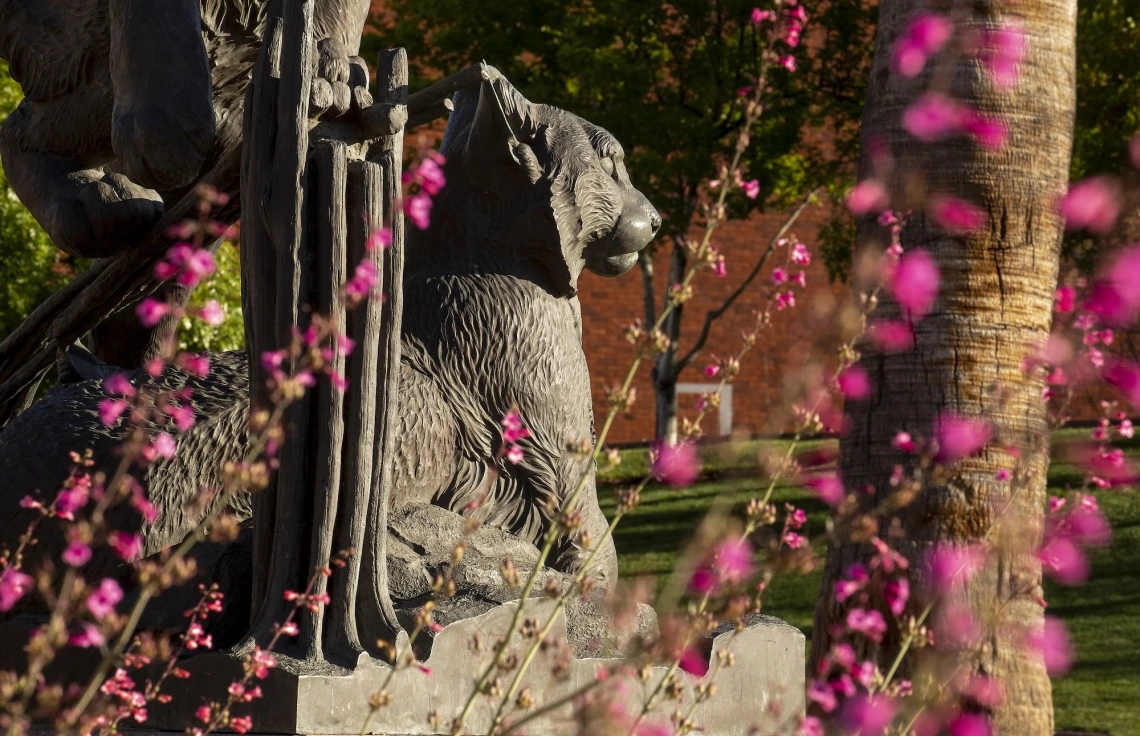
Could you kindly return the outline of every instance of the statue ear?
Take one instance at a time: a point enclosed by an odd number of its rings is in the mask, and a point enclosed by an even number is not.
[[[489,152],[510,152],[517,142],[517,138],[509,123],[493,81],[485,81],[480,85],[478,101],[473,119],[469,128],[465,151],[469,158]]]

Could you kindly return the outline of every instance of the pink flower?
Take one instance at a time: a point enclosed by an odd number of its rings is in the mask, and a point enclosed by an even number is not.
[[[132,561],[136,559],[140,556],[142,548],[142,539],[141,535],[128,533],[117,531],[112,531],[108,536],[108,543],[119,557],[126,561]]]
[[[405,201],[405,211],[408,216],[417,227],[422,230],[426,230],[430,224],[430,214],[432,206],[432,202],[431,198],[424,190]]]
[[[506,458],[511,464],[518,465],[524,460],[524,451],[518,445],[514,445],[506,452]]]
[[[895,71],[904,78],[913,78],[921,72],[929,57],[936,55],[953,31],[950,21],[943,16],[927,13],[919,13],[912,19],[907,28],[897,41],[893,50],[893,60]]]
[[[25,595],[32,585],[33,580],[30,576],[10,567],[0,573],[0,612],[5,612],[11,610],[18,600]]]
[[[842,502],[845,496],[845,490],[842,482],[835,473],[827,473],[810,478],[804,484],[819,499],[830,506],[837,506]]]
[[[838,704],[835,692],[829,685],[824,682],[813,679],[808,687],[807,696],[811,701],[816,703],[826,713],[830,713],[834,711]]]
[[[885,353],[896,353],[908,349],[913,345],[914,335],[912,328],[905,322],[894,320],[878,320],[870,323],[867,330],[868,337],[872,345],[878,350]]]
[[[800,732],[801,736],[825,736],[826,731],[820,719],[814,716],[805,716],[800,726]]]
[[[928,207],[932,220],[939,226],[949,231],[957,233],[967,233],[979,230],[985,226],[988,220],[986,213],[979,207],[959,198],[947,195],[932,195],[928,201]]]
[[[834,588],[835,597],[837,602],[844,602],[865,588],[869,578],[866,567],[861,563],[852,563],[844,572],[840,580],[836,581]]]
[[[860,365],[856,364],[849,367],[840,374],[837,380],[839,389],[846,398],[853,400],[861,400],[870,395],[871,389],[870,379],[865,369]]]
[[[198,354],[184,352],[177,355],[177,364],[186,372],[199,377],[205,377],[209,372],[209,355],[204,353]]]
[[[107,616],[123,598],[123,593],[117,582],[109,578],[104,578],[100,584],[88,597],[86,603],[88,609],[96,619],[101,619]]]
[[[690,674],[698,677],[702,677],[708,672],[709,664],[701,654],[694,647],[689,647],[684,650],[679,660],[679,665],[682,670]]]
[[[896,710],[896,705],[891,699],[883,695],[865,695],[861,694],[846,701],[841,713],[840,721],[848,733],[857,733],[861,736],[881,736],[893,721]]]
[[[849,610],[846,620],[847,629],[860,633],[875,641],[880,641],[886,630],[886,623],[881,613],[877,610],[857,608]]]
[[[780,65],[790,72],[795,72],[796,68],[796,62],[794,56],[787,55],[785,56],[779,57],[778,61]]]
[[[807,539],[796,532],[788,531],[784,533],[781,541],[791,549],[799,549],[805,546]]]
[[[115,423],[121,414],[125,411],[128,406],[127,400],[121,399],[103,399],[99,404],[99,412],[100,422],[105,426],[109,426]]]
[[[801,529],[807,520],[806,512],[803,509],[793,508],[789,506],[788,522],[792,529]]]
[[[124,373],[114,373],[103,380],[103,390],[109,396],[114,395],[133,396],[135,393],[135,389],[129,378]]]
[[[992,432],[989,423],[983,419],[976,419],[960,416],[948,411],[939,415],[935,422],[934,435],[938,443],[938,450],[935,460],[944,463],[952,463],[977,453],[989,442]]]
[[[433,158],[426,158],[420,162],[416,172],[417,178],[421,181],[421,185],[426,192],[432,196],[438,195],[447,182],[442,168]]]
[[[940,272],[933,259],[925,250],[919,248],[908,251],[900,259],[891,279],[890,289],[897,303],[918,319],[925,317],[934,303],[938,293],[940,280]]]
[[[887,581],[883,586],[883,597],[891,611],[896,616],[900,616],[905,608],[910,593],[908,580],[905,578],[900,578],[896,580]]]
[[[80,567],[90,560],[92,552],[89,546],[80,542],[71,542],[61,555],[62,560],[67,564],[73,567]]]
[[[994,150],[1003,148],[1008,138],[1008,130],[1004,122],[997,118],[988,117],[978,114],[970,114],[965,120],[963,126],[966,132],[983,147]]]
[[[800,265],[810,265],[811,261],[811,254],[804,243],[796,242],[791,250],[790,257],[793,262]]]
[[[707,364],[704,370],[704,373],[707,378],[712,378],[718,375],[721,369],[719,365],[715,364]]]
[[[179,283],[185,286],[193,287],[215,272],[216,266],[213,256],[208,250],[198,249],[188,255],[179,274],[177,279]]]
[[[889,197],[883,185],[877,179],[866,179],[856,184],[846,197],[846,206],[853,215],[860,216],[870,213],[878,213],[884,210],[889,204]]]
[[[389,227],[383,227],[371,233],[366,243],[366,250],[372,251],[378,248],[383,249],[390,247],[392,240],[392,233]]]
[[[714,275],[719,278],[723,278],[727,275],[727,271],[725,259],[723,256],[719,256],[711,265]]]
[[[736,538],[723,541],[718,545],[714,557],[713,565],[721,581],[727,583],[737,583],[748,578],[752,571],[752,548],[747,539]]]
[[[201,721],[207,723],[212,719],[212,709],[206,705],[201,705],[195,712],[195,716]]]
[[[695,446],[689,442],[682,442],[672,445],[667,443],[659,442],[653,446],[651,462],[651,472],[654,478],[666,484],[677,488],[686,487],[693,484],[699,475],[700,469],[700,461]]]
[[[916,446],[910,434],[906,432],[899,431],[892,440],[892,446],[901,451],[906,452],[913,452],[916,450]]]
[[[1064,674],[1070,668],[1073,658],[1073,649],[1065,626],[1058,618],[1051,616],[1045,616],[1042,632],[1031,635],[1028,642],[1030,647],[1041,653],[1048,674],[1055,677]]]
[[[995,479],[1000,482],[1004,482],[1010,480],[1012,477],[1012,472],[1007,468],[1000,468],[995,475]]]
[[[224,323],[226,316],[221,306],[217,300],[211,299],[205,303],[198,313],[199,318],[208,325],[212,327],[217,327]]]
[[[783,267],[776,267],[771,274],[771,280],[774,284],[779,285],[785,283],[788,279],[787,273]]]
[[[775,298],[777,311],[781,311],[787,308],[795,307],[795,296],[793,291],[789,290],[786,294],[777,292],[776,299]]]
[[[1011,17],[1004,19],[1000,27],[983,35],[984,46],[979,57],[989,69],[998,89],[1005,90],[1013,88],[1017,82],[1019,67],[1027,51],[1027,44],[1023,27],[1017,19]]]
[[[177,454],[177,446],[172,436],[165,432],[159,432],[155,436],[151,443],[143,449],[142,453],[148,461],[153,461],[158,458],[171,459]]]
[[[521,417],[517,411],[513,409],[505,414],[501,420],[503,441],[508,444],[513,444],[530,436],[529,432],[524,426]]]
[[[985,565],[985,549],[979,545],[958,546],[949,544],[940,544],[931,548],[927,555],[926,562],[927,579],[934,592],[944,594],[954,585],[964,584]]]
[[[1098,234],[1106,234],[1113,228],[1121,207],[1121,197],[1118,185],[1112,178],[1102,176],[1087,179],[1072,185],[1059,203],[1059,211],[1066,221],[1066,229],[1071,230],[1087,229]]]
[[[757,198],[760,190],[760,186],[757,178],[743,183],[742,182],[742,187],[745,194],[748,198],[753,200]]]
[[[963,114],[961,105],[937,92],[926,92],[919,96],[902,114],[902,125],[905,130],[920,141],[930,143],[946,137],[956,132],[961,126]]]
[[[1066,537],[1059,537],[1046,542],[1038,552],[1038,558],[1042,565],[1043,571],[1062,584],[1071,586],[1080,584],[1087,580],[1089,572],[1089,563],[1081,551],[1072,540]]]
[[[975,713],[960,713],[947,727],[948,736],[992,736],[992,730],[986,715]]]
[[[229,720],[230,727],[238,734],[244,734],[250,731],[253,725],[252,718],[248,716],[240,717],[233,717],[231,716]]]
[[[136,313],[140,321],[144,327],[154,327],[170,310],[168,305],[151,297],[147,297],[140,302],[136,308]]]
[[[751,13],[751,22],[754,24],[758,24],[774,17],[774,13],[771,11],[754,8]]]
[[[367,259],[362,261],[356,266],[353,278],[348,281],[345,286],[345,292],[350,298],[357,299],[367,298],[371,291],[378,283],[378,277],[375,265],[372,261]]]
[[[1062,314],[1068,314],[1074,310],[1076,293],[1072,286],[1061,286],[1055,292],[1055,312]]]
[[[72,633],[69,637],[68,644],[82,648],[97,647],[102,646],[105,642],[105,638],[99,629],[91,623],[81,623],[78,632]]]

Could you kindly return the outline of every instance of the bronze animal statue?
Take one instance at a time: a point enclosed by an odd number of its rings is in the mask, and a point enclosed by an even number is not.
[[[630,181],[622,148],[608,132],[562,109],[528,102],[502,77],[459,92],[442,145],[447,185],[435,201],[430,229],[409,233],[405,279],[399,425],[391,506],[429,502],[461,513],[478,513],[485,522],[539,544],[558,508],[586,475],[580,506],[584,528],[593,540],[601,540],[606,523],[596,499],[593,460],[571,451],[567,444],[592,440],[594,431],[589,375],[581,342],[582,326],[576,283],[583,269],[613,277],[628,271],[661,225],[659,214]],[[128,510],[117,522],[145,531],[144,555],[179,543],[204,510],[186,507],[216,480],[220,464],[243,453],[248,400],[245,353],[212,355],[210,375],[199,380],[173,369],[159,379],[165,387],[190,387],[198,423],[178,440],[177,457],[152,463],[141,478],[160,514],[152,525]],[[127,432],[121,420],[107,429],[97,421],[103,369],[76,352],[70,362],[85,379],[59,386],[0,432],[0,503],[9,512],[0,519],[0,544],[12,544],[33,516],[17,508],[20,498],[38,489],[50,497],[67,475],[69,450],[95,447],[103,469],[114,465],[110,447]],[[515,406],[532,435],[520,443],[525,456],[517,466],[499,458],[501,418]],[[550,566],[565,571],[581,570],[584,554],[577,534],[558,539]],[[604,587],[617,580],[613,541],[606,538],[591,570]],[[35,554],[56,555],[64,542],[59,534],[47,535]],[[87,565],[111,572],[118,562],[105,550]],[[488,502],[474,512],[468,506],[490,480]],[[231,504],[230,512],[241,519],[249,513],[246,498]],[[133,372],[132,382],[150,381],[144,371]],[[488,478],[488,463],[498,463],[497,479]]]

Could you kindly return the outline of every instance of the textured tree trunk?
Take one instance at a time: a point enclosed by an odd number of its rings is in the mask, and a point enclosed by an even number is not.
[[[1053,734],[1050,681],[1041,662],[1021,641],[1024,631],[1042,626],[1041,571],[1033,553],[1040,531],[1045,496],[1049,438],[1039,379],[1028,379],[1018,367],[1029,346],[1049,335],[1062,228],[1053,202],[1067,182],[1073,128],[1076,0],[1036,0],[972,3],[972,31],[997,22],[1000,13],[1020,17],[1030,46],[1015,90],[998,91],[981,65],[966,58],[947,71],[942,90],[986,113],[1000,116],[1009,124],[1009,143],[999,151],[988,150],[962,136],[926,145],[910,137],[900,126],[900,114],[930,79],[904,80],[890,73],[891,48],[910,16],[924,4],[908,0],[881,0],[876,52],[863,120],[864,176],[870,175],[869,142],[885,142],[895,157],[893,188],[897,210],[914,209],[914,219],[902,234],[903,248],[926,247],[942,272],[941,292],[932,314],[917,325],[914,349],[895,355],[879,355],[866,346],[862,362],[875,386],[868,400],[850,403],[851,431],[841,440],[841,469],[849,491],[872,488],[881,500],[895,465],[906,461],[890,444],[899,430],[927,438],[938,411],[988,417],[996,439],[981,455],[955,465],[947,478],[925,485],[912,505],[897,514],[907,538],[892,543],[909,558],[918,578],[924,553],[935,543],[963,544],[984,538],[1001,510],[1023,525],[1017,535],[1002,535],[987,566],[953,594],[979,613],[999,609],[1001,626],[989,630],[984,648],[965,663],[966,669],[998,678],[1006,697],[992,714],[995,734]],[[834,582],[851,563],[869,558],[868,546],[845,541],[829,549],[813,634],[812,659],[817,662],[831,646],[829,629],[844,612],[833,597]],[[969,236],[950,236],[922,214],[923,193],[951,193],[981,206],[988,213],[989,225]],[[889,667],[903,634],[891,630],[882,646],[870,654]],[[859,245],[883,244],[885,234],[870,219],[860,224]],[[898,316],[897,307],[887,298],[876,311],[874,318]],[[994,474],[1002,467],[1013,468],[1013,482],[997,482]],[[1009,445],[1020,448],[1019,461],[995,448]],[[920,593],[910,604],[916,614],[926,604]],[[886,539],[889,517],[878,528]]]

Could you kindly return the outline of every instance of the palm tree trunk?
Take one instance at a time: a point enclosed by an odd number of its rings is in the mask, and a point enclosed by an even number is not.
[[[966,669],[999,679],[1006,696],[992,714],[994,733],[1048,736],[1053,732],[1050,681],[1039,658],[1025,649],[1021,636],[1042,625],[1041,570],[1035,555],[1045,501],[1049,438],[1040,379],[1026,376],[1019,367],[1030,346],[1048,337],[1063,227],[1054,206],[1068,179],[1074,115],[1076,0],[984,1],[963,4],[974,12],[967,25],[957,24],[958,34],[997,23],[1001,13],[1016,16],[1024,26],[1029,48],[1016,89],[999,91],[980,64],[966,57],[952,64],[940,90],[1008,123],[1009,141],[1001,150],[989,150],[961,136],[926,145],[909,136],[900,125],[901,113],[930,82],[929,74],[910,81],[891,74],[891,47],[921,3],[910,0],[881,0],[876,51],[863,119],[863,174],[872,174],[869,150],[884,141],[895,158],[891,183],[895,208],[916,213],[901,235],[904,248],[920,246],[930,251],[942,274],[941,291],[932,314],[916,325],[914,348],[887,356],[866,347],[862,360],[875,388],[867,400],[848,403],[852,430],[841,440],[841,471],[848,492],[875,489],[866,506],[887,494],[893,468],[907,459],[890,444],[898,430],[929,438],[936,415],[942,410],[988,418],[996,438],[982,454],[955,465],[947,477],[925,484],[913,504],[896,514],[907,538],[891,543],[911,560],[911,568],[921,579],[923,557],[933,543],[967,543],[985,538],[1001,511],[1022,524],[1020,534],[1001,534],[987,565],[955,593],[978,613],[996,612],[1001,625],[987,631],[983,647],[967,658]],[[869,559],[870,547],[847,539],[836,540],[829,549],[813,633],[812,660],[817,663],[831,647],[831,628],[845,611],[834,600],[833,585],[851,563]],[[979,205],[988,215],[988,225],[968,236],[947,234],[921,212],[927,194],[950,193]],[[898,652],[904,632],[892,629],[873,655],[885,671]],[[859,224],[859,245],[883,244],[885,232],[869,219]],[[899,309],[887,297],[872,318],[896,317]],[[997,481],[999,468],[1013,468],[1013,481]],[[1021,451],[1017,460],[997,448],[1012,445]],[[926,603],[920,594],[910,605],[916,616]],[[881,519],[879,535],[886,540],[890,516]]]

